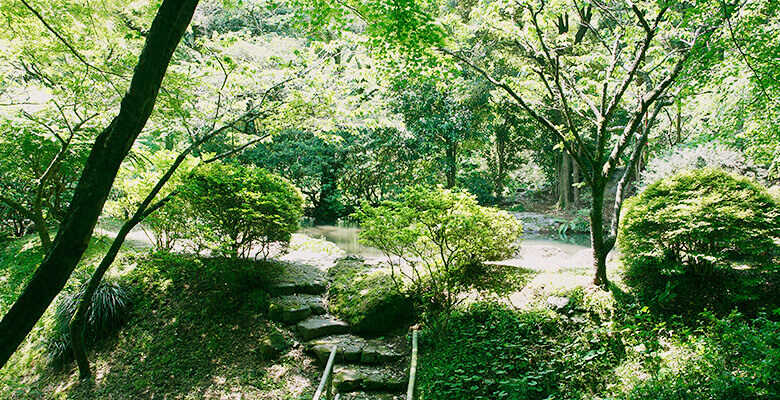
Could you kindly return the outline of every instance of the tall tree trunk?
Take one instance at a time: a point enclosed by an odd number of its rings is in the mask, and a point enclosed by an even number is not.
[[[579,165],[575,162],[572,162],[572,176],[571,174],[572,180],[572,206],[577,210],[580,206],[580,185],[579,185],[581,181]]]
[[[605,238],[603,214],[604,208],[605,180],[601,177],[597,177],[594,181],[592,197],[593,197],[590,215],[591,239],[593,249],[594,265],[594,279],[593,283],[598,286],[607,287],[608,281],[606,271],[606,258],[612,246]]]
[[[61,291],[88,246],[93,230],[121,164],[152,112],[159,89],[172,55],[191,19],[198,0],[163,0],[147,36],[146,43],[135,69],[129,90],[122,99],[119,113],[97,137],[84,167],[66,216],[51,247],[22,294],[0,322],[0,367],[4,365],[34,326],[57,294]]]
[[[504,129],[506,127],[501,127],[496,133],[496,153],[497,173],[495,181],[495,186],[494,190],[496,199],[500,202],[503,200],[504,184],[506,176],[507,150],[508,132],[508,128]]]

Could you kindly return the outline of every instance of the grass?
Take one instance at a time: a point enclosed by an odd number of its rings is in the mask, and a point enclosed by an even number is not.
[[[444,334],[436,335],[423,330],[419,376],[421,400],[476,399],[780,399],[777,371],[780,366],[780,326],[771,304],[756,307],[771,295],[776,281],[749,269],[734,276],[747,276],[738,292],[736,282],[730,282],[728,297],[740,296],[731,305],[752,301],[745,317],[720,308],[701,313],[714,297],[704,295],[698,304],[688,301],[697,295],[690,289],[677,288],[678,296],[667,296],[663,309],[650,306],[641,295],[621,282],[622,270],[614,266],[608,271],[614,283],[609,293],[590,286],[590,268],[570,268],[536,274],[524,290],[520,309],[494,300],[471,304],[457,311]],[[267,283],[281,270],[277,262],[236,262],[218,259],[202,259],[180,255],[124,253],[110,274],[131,290],[133,309],[126,325],[92,347],[89,352],[95,380],[79,382],[73,363],[60,372],[47,366],[41,345],[55,323],[52,306],[7,366],[0,371],[0,399],[128,399],[151,398],[190,399],[240,398],[245,399],[297,399],[310,397],[321,370],[297,348],[289,348],[277,358],[268,360],[258,354],[259,344],[269,335],[282,335],[289,341],[292,333],[266,318],[268,305]],[[0,311],[5,312],[42,259],[35,237],[6,243],[0,253]],[[109,243],[95,239],[65,292],[77,289]],[[566,308],[557,313],[546,307],[548,296],[562,296],[571,299]],[[703,290],[721,286],[700,285]]]
[[[290,349],[275,360],[264,360],[255,350],[266,335],[279,332],[288,337],[292,334],[265,318],[268,305],[267,281],[281,269],[277,262],[234,262],[229,260],[203,259],[178,255],[147,255],[126,253],[111,271],[132,292],[133,308],[129,320],[123,328],[93,346],[88,353],[93,368],[94,380],[81,382],[72,362],[61,372],[47,365],[42,344],[54,325],[53,306],[0,374],[0,399],[133,399],[158,397],[188,399],[220,398],[267,399],[290,399],[313,392],[311,380],[317,379],[318,369],[298,348]],[[15,260],[17,267],[12,268],[4,261],[3,274],[16,284],[3,287],[3,299],[13,299],[41,258],[33,239],[25,239],[6,246],[1,257]],[[80,265],[78,276],[90,272],[89,265]],[[75,287],[80,280],[76,276],[69,285]],[[89,254],[101,254],[100,248],[94,248]]]

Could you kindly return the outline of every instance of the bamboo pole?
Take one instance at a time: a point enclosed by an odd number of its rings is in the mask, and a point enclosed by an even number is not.
[[[325,400],[332,400],[332,389],[331,391],[333,375],[332,377],[332,371],[338,346],[334,345],[330,355],[317,390],[314,395],[313,400],[320,400],[323,392],[325,392]]]
[[[410,367],[409,376],[409,381],[406,400],[415,400],[415,389],[417,367],[418,351],[418,329],[415,325],[412,332],[412,350]]]

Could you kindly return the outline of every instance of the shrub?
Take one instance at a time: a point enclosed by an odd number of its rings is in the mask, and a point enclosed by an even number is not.
[[[150,154],[141,153],[138,158],[146,163],[135,162],[123,167],[120,171],[116,183],[116,190],[113,194],[113,199],[107,202],[107,208],[110,215],[120,219],[126,219],[135,212],[137,208],[162,176],[178,157],[178,153],[170,150],[159,150]],[[140,226],[150,239],[157,251],[170,251],[181,240],[189,237],[187,222],[186,204],[178,196],[174,196],[164,206],[145,218]],[[189,157],[180,166],[166,185],[157,196],[156,200],[163,198],[180,185],[182,181],[196,165],[197,159]]]
[[[506,212],[479,206],[473,195],[461,191],[415,186],[407,189],[400,201],[387,201],[376,207],[364,204],[357,214],[361,224],[360,238],[366,244],[378,248],[387,256],[395,275],[403,276],[405,285],[427,303],[431,316],[441,310],[447,315],[462,299],[461,294],[471,289],[488,290],[507,289],[506,281],[495,279],[501,267],[485,265],[484,261],[508,258],[516,252],[522,230],[520,223]]]
[[[185,199],[193,212],[201,239],[214,250],[233,258],[248,257],[254,246],[260,246],[257,255],[268,256],[271,249],[271,244],[276,242],[289,243],[292,234],[297,229],[302,213],[302,198],[298,190],[286,179],[261,169],[221,164],[212,164],[200,168],[188,179],[182,190]]]
[[[116,280],[103,279],[93,294],[91,303],[87,309],[86,320],[83,335],[85,342],[90,343],[96,342],[126,321],[130,313],[131,299],[128,290]],[[61,366],[72,358],[72,351],[70,333],[70,323],[77,310],[86,286],[86,281],[79,289],[65,295],[61,301],[57,304],[53,335],[47,343],[47,354],[53,366]]]
[[[664,359],[656,372],[651,374],[629,373],[622,398],[629,399],[700,399],[704,400],[727,399],[731,400],[752,399],[777,399],[780,395],[780,377],[777,373],[780,368],[780,323],[762,318],[748,322],[735,313],[726,318],[718,320],[709,315],[709,322],[695,335],[691,335],[665,354]]]
[[[387,270],[367,268],[359,258],[353,257],[348,257],[342,259],[328,271],[332,281],[329,292],[329,306],[331,312],[348,322],[352,331],[359,334],[380,335],[396,330],[414,319],[414,305],[412,299],[401,293]]]
[[[780,210],[777,203],[763,187],[746,178],[738,177],[721,170],[705,169],[685,172],[652,184],[637,196],[627,201],[623,209],[619,239],[622,256],[629,266],[644,269],[657,267],[660,273],[667,269],[707,275],[716,263],[730,258],[741,257],[751,260],[759,260],[775,247],[774,239],[780,237]]]

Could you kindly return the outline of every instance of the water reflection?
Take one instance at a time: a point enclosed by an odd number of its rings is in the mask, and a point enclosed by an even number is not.
[[[383,256],[382,252],[375,248],[358,243],[358,233],[360,229],[356,222],[348,221],[339,221],[334,225],[313,225],[313,221],[305,218],[301,223],[301,227],[298,232],[315,238],[322,238],[337,245],[340,248],[344,250],[349,254],[354,254],[369,257],[374,257]]]
[[[384,256],[378,249],[359,243],[358,239],[359,225],[353,221],[340,221],[333,225],[314,225],[312,220],[304,219],[298,232],[316,238],[322,238],[335,244],[349,254],[354,254],[369,257]],[[588,235],[571,235],[560,237],[551,235],[531,234],[524,234],[523,239],[523,246],[538,245],[551,245],[561,248],[567,255],[572,256],[581,250],[590,248],[590,239]]]

